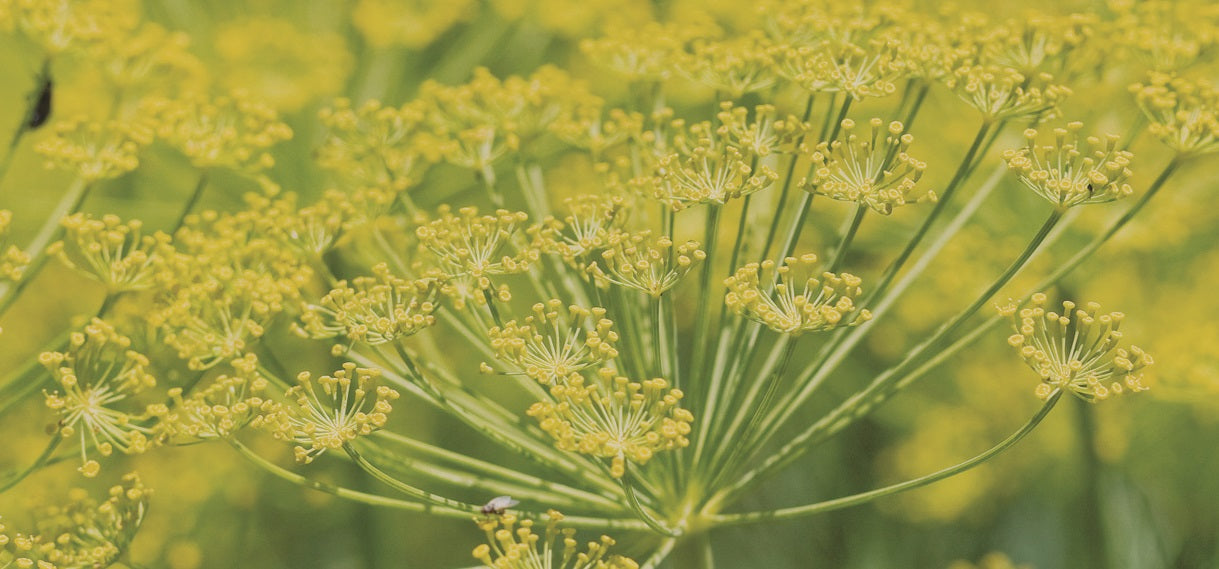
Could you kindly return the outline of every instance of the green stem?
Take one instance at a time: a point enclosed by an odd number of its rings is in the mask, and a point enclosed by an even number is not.
[[[0,484],[0,494],[12,488],[45,465],[52,457],[59,444],[62,442],[62,436],[57,433],[49,442],[44,450],[29,467],[7,480]]]
[[[715,527],[738,525],[751,523],[791,519],[828,512],[869,502],[876,499],[921,487],[969,470],[983,463],[1013,446],[1034,430],[1037,425],[1045,418],[1061,398],[1062,391],[1055,391],[1037,413],[1017,431],[990,449],[961,463],[921,477],[867,492],[814,504],[779,509],[773,511],[718,515],[711,517],[710,523]]]
[[[398,480],[386,473],[370,462],[357,451],[351,443],[344,443],[343,448],[351,459],[362,469],[383,483],[421,502],[430,504],[434,506],[449,508],[466,512],[470,514],[480,513],[480,506],[470,504],[435,494],[422,490]]]
[[[845,258],[846,254],[856,235],[867,209],[863,203],[859,203],[856,207],[848,227],[835,252],[831,262],[825,270],[829,272],[835,272],[841,265]]]
[[[191,214],[199,202],[209,181],[209,170],[202,170],[196,183],[174,224],[170,232],[171,235],[175,233],[185,225],[186,218]]]
[[[46,249],[51,242],[60,239],[65,229],[60,225],[63,218],[77,211],[87,196],[92,185],[79,176],[68,189],[30,243],[26,251],[31,259],[20,279],[13,283],[0,284],[0,317],[6,312],[43,267],[48,259]]]
[[[785,208],[794,177],[799,156],[798,150],[791,156],[779,196],[776,202],[776,211],[782,212]],[[768,256],[777,234],[780,223],[781,215],[775,215],[770,224],[765,242],[761,251],[760,260],[765,260]],[[815,97],[811,93],[808,97],[804,113],[802,117],[802,123],[807,123],[812,114]],[[807,133],[801,139],[797,147],[801,146],[807,138]]]
[[[710,204],[704,227],[706,258],[703,262],[699,282],[699,301],[696,305],[695,336],[692,347],[692,359],[690,363],[691,375],[685,384],[690,385],[700,376],[705,366],[706,345],[709,334],[707,325],[712,309],[709,305],[712,297],[712,289],[711,276],[713,272],[719,222],[722,206],[715,204]]]
[[[656,532],[669,537],[676,537],[682,534],[680,531],[669,528],[660,520],[655,517],[649,510],[643,506],[636,493],[633,486],[628,482],[626,474],[621,480],[623,490],[631,510],[650,528]]]

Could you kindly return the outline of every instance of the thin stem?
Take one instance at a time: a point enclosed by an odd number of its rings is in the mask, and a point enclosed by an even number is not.
[[[192,191],[184,205],[170,232],[171,236],[184,226],[186,219],[193,211],[199,202],[209,181],[209,171],[205,169],[200,172],[199,177]]]
[[[827,512],[866,503],[876,499],[928,485],[971,469],[983,463],[1013,446],[1034,430],[1037,425],[1045,418],[1061,398],[1062,393],[1059,389],[1053,393],[1037,413],[1018,430],[998,444],[984,452],[961,463],[921,477],[863,493],[818,503],[763,512],[718,515],[711,517],[710,522],[715,527],[738,525],[750,523],[791,519]]]
[[[621,481],[623,490],[627,498],[631,511],[635,513],[647,526],[656,532],[669,537],[676,537],[681,535],[681,531],[669,528],[660,520],[655,517],[640,501],[634,489],[633,485],[629,483],[625,474]]]
[[[776,211],[783,211],[794,179],[795,167],[799,158],[799,153],[795,152],[791,157],[776,205]],[[760,259],[765,260],[768,256],[780,225],[780,216],[776,215],[770,224],[765,242],[761,251]],[[802,117],[802,123],[807,123],[812,113],[815,100],[814,94],[809,94],[804,113]],[[806,133],[801,139],[797,147],[803,144],[807,137]]]
[[[704,260],[699,281],[699,301],[696,305],[695,336],[693,343],[692,358],[690,365],[692,372],[690,379],[699,378],[705,366],[706,345],[709,337],[707,324],[712,311],[710,304],[712,296],[711,276],[714,268],[715,250],[717,241],[719,222],[722,206],[715,204],[710,204],[708,210],[704,230],[706,259]]]
[[[77,211],[87,196],[92,184],[79,177],[70,186],[30,243],[26,250],[30,260],[20,279],[13,283],[0,284],[0,317],[6,312],[43,267],[48,259],[46,252],[48,245],[62,236],[64,232],[61,222],[64,217]]]
[[[57,433],[49,442],[44,450],[29,467],[0,484],[0,494],[14,487],[30,475],[46,465],[63,439],[61,434]]]
[[[480,506],[459,501],[422,490],[398,480],[371,463],[349,443],[344,443],[343,448],[351,459],[362,469],[378,480],[394,489],[422,502],[429,503],[435,506],[444,507],[465,511],[471,514],[480,513]]]
[[[848,227],[842,238],[826,271],[831,272],[835,272],[841,265],[845,258],[847,252],[855,237],[867,210],[867,206],[862,203],[858,203],[849,223]]]

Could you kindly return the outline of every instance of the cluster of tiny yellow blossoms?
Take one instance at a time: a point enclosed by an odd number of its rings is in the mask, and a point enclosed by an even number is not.
[[[1131,195],[1134,189],[1126,182],[1132,174],[1129,165],[1133,156],[1131,152],[1117,149],[1119,136],[1087,137],[1085,146],[1080,144],[1078,132],[1084,126],[1078,121],[1053,130],[1055,141],[1053,145],[1035,145],[1038,132],[1034,129],[1027,129],[1024,134],[1029,144],[1024,148],[1006,151],[1003,156],[1008,165],[1025,185],[1060,209],[1083,204],[1110,202]]]
[[[305,30],[286,20],[273,18],[247,18],[226,23],[215,33],[215,47],[226,72],[218,78],[223,87],[231,91],[242,90],[282,111],[295,111],[316,98],[333,96],[343,88],[352,59],[341,35],[331,32]]]
[[[437,283],[432,279],[410,280],[392,275],[387,264],[382,263],[373,267],[373,276],[354,278],[351,283],[341,282],[321,299],[320,304],[307,306],[301,317],[302,323],[301,332],[309,337],[321,339],[343,336],[351,343],[376,345],[398,341],[434,324],[435,318]]]
[[[147,514],[152,491],[146,488],[138,476],[133,473],[124,476],[121,483],[110,488],[106,499],[99,503],[83,489],[73,489],[68,492],[68,504],[42,507],[32,532],[8,534],[6,525],[0,519],[0,563],[15,569],[76,569],[110,567],[128,552],[131,542],[143,523]]]
[[[486,291],[492,288],[491,276],[523,273],[538,256],[538,252],[523,243],[519,229],[528,218],[527,213],[497,210],[494,215],[479,215],[477,208],[471,207],[460,208],[455,216],[448,206],[441,206],[438,218],[417,228],[416,233],[422,249],[431,254],[433,262],[429,268],[435,275],[447,277],[468,277],[474,280],[478,288]]]
[[[798,257],[787,257],[780,265],[770,260],[744,265],[725,281],[728,291],[725,298],[726,307],[736,313],[765,325],[776,332],[795,335],[832,329],[839,326],[859,324],[871,318],[870,311],[856,307],[855,300],[862,292],[861,279],[848,273],[816,273],[819,266],[817,255],[809,253]]]
[[[147,126],[138,122],[94,121],[84,117],[77,118],[56,123],[53,127],[53,135],[39,143],[35,149],[47,160],[47,167],[60,169],[74,173],[87,182],[116,178],[139,167],[139,151],[152,141],[153,135]]]
[[[159,139],[185,155],[196,168],[227,168],[239,171],[255,173],[274,165],[274,159],[266,150],[277,143],[291,138],[292,130],[280,120],[274,109],[240,92],[228,96],[206,97],[196,95],[173,99],[151,98],[144,101],[141,112],[156,124],[156,133]]]
[[[811,158],[813,164],[812,175],[801,184],[809,191],[838,200],[860,203],[883,215],[889,215],[894,208],[924,198],[935,201],[935,193],[930,191],[921,196],[915,196],[914,190],[927,164],[910,156],[907,151],[914,139],[899,122],[893,121],[885,128],[883,119],[873,118],[869,123],[871,127],[870,135],[861,136],[855,132],[856,123],[848,118],[842,121],[838,140],[820,143]]]
[[[600,259],[589,263],[587,270],[599,281],[637,290],[657,298],[674,287],[698,264],[707,258],[697,241],[690,240],[677,245],[665,235],[654,236],[647,230],[638,233],[612,233],[608,237]]]
[[[392,407],[391,402],[400,397],[398,392],[386,386],[374,384],[380,373],[376,370],[358,367],[352,363],[347,363],[332,376],[324,375],[314,380],[309,372],[303,372],[297,377],[298,383],[286,392],[288,402],[278,407],[277,412],[260,415],[254,419],[253,424],[269,429],[279,439],[295,443],[295,456],[299,462],[308,463],[329,450],[337,450],[359,437],[368,435],[384,427]]]
[[[1069,88],[1049,82],[1053,79],[1048,73],[1029,77],[1009,67],[989,65],[959,67],[946,83],[967,103],[979,111],[988,122],[1008,120],[1039,115],[1055,108],[1057,104],[1071,93]]]
[[[398,108],[385,106],[377,100],[365,101],[355,108],[348,99],[339,99],[320,113],[320,120],[328,130],[328,135],[317,153],[318,164],[349,180],[357,187],[387,187],[396,191],[405,190],[416,183],[424,166],[425,153],[434,153],[420,130],[426,112],[417,104],[408,104]]]
[[[560,449],[611,459],[610,472],[616,478],[624,477],[628,463],[644,465],[658,452],[687,447],[693,414],[678,405],[684,393],[677,389],[670,389],[667,381],[658,377],[637,383],[616,374],[613,369],[601,368],[592,379],[578,373],[556,379],[550,388],[552,400],[535,402],[525,413],[537,419],[542,429],[551,435]]]
[[[188,393],[183,388],[175,387],[168,390],[167,394],[171,403],[165,410],[158,427],[176,443],[227,439],[259,417],[277,412],[278,404],[264,394],[270,382],[257,371],[257,358],[252,354],[230,361],[234,374],[222,374],[210,380],[208,385]]]
[[[722,205],[729,200],[746,196],[767,188],[778,178],[778,174],[766,166],[757,166],[757,155],[731,137],[733,132],[728,125],[722,124],[714,128],[710,122],[700,122],[678,131],[671,141],[673,152],[660,158],[653,181],[657,198],[669,203],[676,211],[694,204],[713,204]]]
[[[16,245],[10,243],[9,236],[12,219],[12,212],[8,210],[0,210],[0,281],[16,281],[20,278],[25,268],[30,263],[30,257]]]
[[[98,219],[85,214],[77,213],[64,218],[61,224],[66,230],[65,239],[52,245],[47,252],[56,255],[67,265],[104,284],[110,293],[146,289],[153,286],[158,270],[156,263],[157,256],[170,255],[170,236],[162,232],[146,235],[141,232],[142,224],[138,219],[124,222],[117,216],[107,214]]]
[[[1151,76],[1147,84],[1135,84],[1131,88],[1140,107],[1151,122],[1149,130],[1171,148],[1182,154],[1208,154],[1219,150],[1219,92],[1208,82],[1158,73]]]
[[[148,371],[150,363],[146,356],[131,349],[131,340],[117,333],[113,326],[101,320],[95,319],[81,331],[72,333],[66,352],[43,352],[38,360],[50,371],[57,387],[46,393],[46,405],[59,415],[58,436],[67,439],[78,439],[82,459],[81,472],[90,477],[97,475],[100,469],[99,462],[90,457],[89,449],[93,449],[103,456],[109,456],[116,450],[127,454],[144,452],[156,443],[153,429],[148,426],[154,415],[152,408],[141,406],[132,400],[134,396],[156,385],[156,380]]]
[[[4,0],[0,5],[0,30],[13,29],[38,46],[50,56],[57,55],[75,47],[86,46],[133,28],[138,24],[138,11],[133,0]]]
[[[574,529],[560,527],[564,517],[554,509],[545,513],[546,527],[544,533],[540,535],[534,531],[535,522],[531,519],[520,519],[513,513],[476,518],[475,522],[486,534],[487,543],[476,546],[472,556],[489,569],[638,569],[639,565],[631,559],[617,555],[611,555],[608,551],[616,542],[604,534],[599,540],[588,542],[582,549],[576,538]]]
[[[1016,333],[1009,337],[1009,344],[1016,348],[1027,364],[1040,374],[1042,381],[1035,391],[1043,400],[1058,390],[1066,390],[1087,401],[1103,400],[1112,395],[1146,390],[1142,380],[1142,369],[1153,363],[1151,356],[1136,346],[1118,347],[1123,335],[1118,329],[1125,316],[1121,312],[1101,313],[1099,304],[1089,302],[1080,309],[1073,301],[1063,301],[1061,313],[1046,310],[1048,298],[1043,292],[1032,296],[1027,306],[1021,307],[1013,303],[1001,308],[1002,314],[1012,317]]]
[[[599,365],[619,356],[615,345],[619,336],[613,329],[613,322],[605,317],[606,309],[597,307],[589,309],[573,305],[564,308],[561,300],[552,299],[545,303],[537,303],[532,308],[533,313],[521,322],[513,320],[489,330],[490,345],[497,357],[511,364],[521,372],[545,385],[551,385],[585,369]]]

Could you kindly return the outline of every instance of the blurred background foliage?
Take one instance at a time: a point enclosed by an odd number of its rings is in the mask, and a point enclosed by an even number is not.
[[[872,504],[807,519],[716,531],[713,540],[718,567],[941,568],[965,569],[1120,567],[1147,569],[1219,567],[1219,328],[1219,212],[1214,161],[1193,163],[1128,227],[1063,286],[1130,315],[1126,330],[1157,357],[1147,395],[1092,406],[1070,399],[1014,450],[962,476]],[[210,1],[167,0],[144,3],[145,18],[190,35],[190,50],[207,65],[206,80],[220,87],[245,89],[278,107],[296,135],[276,148],[271,178],[308,201],[333,183],[311,160],[323,134],[316,113],[338,95],[397,104],[410,100],[424,79],[459,84],[479,65],[502,77],[553,64],[568,70],[611,101],[626,97],[618,80],[589,63],[577,48],[580,38],[599,35],[607,26],[638,26],[663,14],[702,13],[731,28],[757,17],[746,2],[679,0],[654,4],[645,0],[280,0]],[[157,497],[131,558],[147,566],[172,568],[445,568],[470,566],[469,550],[481,537],[472,524],[356,505],[270,479],[224,445],[197,445],[128,458],[109,473],[138,469]],[[743,506],[748,510],[792,504],[794,497],[831,498],[902,480],[957,462],[1005,436],[1037,407],[1026,370],[1003,340],[1007,332],[995,330],[871,418],[862,421],[773,480]],[[855,359],[841,373],[869,374],[871,362],[892,361],[919,333],[957,310],[940,299],[972,296],[1020,249],[1036,218],[1032,202],[1008,178],[990,207],[950,245],[888,320],[868,337],[867,356]],[[103,298],[99,287],[53,262],[1,322],[0,364],[13,369]],[[185,160],[155,144],[134,174],[104,183],[83,209],[140,218],[150,227],[169,227],[196,180]],[[0,195],[0,207],[13,210],[15,242],[27,240],[70,182],[70,175],[44,170],[29,141],[21,146]],[[916,132],[929,188],[946,181],[952,150],[967,146],[974,125],[948,91],[932,90]],[[20,468],[42,449],[52,418],[37,396],[4,418],[0,470]],[[485,441],[422,405],[405,403],[393,419],[419,437],[478,456],[498,457]],[[16,125],[37,65],[27,50],[6,37],[0,40],[0,126]],[[49,468],[0,499],[0,511],[11,521],[83,483],[72,465]],[[56,111],[60,116],[105,113],[97,72],[68,61],[57,64]],[[925,213],[909,207],[895,212],[889,223],[864,224],[855,264],[885,263],[880,245],[893,233],[908,231]],[[429,208],[473,187],[469,174],[437,168],[414,196]],[[996,19],[1038,8],[1054,12],[1109,9],[1101,2],[1014,2],[963,3]],[[1039,275],[1114,215],[1110,209],[1087,210],[1055,255],[1045,255],[1028,274]],[[236,176],[219,176],[205,198],[205,208],[234,209],[256,184]],[[1108,87],[1074,94],[1066,109],[1112,107],[1137,112],[1129,92]],[[1142,189],[1169,155],[1149,136],[1133,145],[1139,165],[1132,185]],[[348,464],[328,462],[313,466],[316,475],[359,490],[377,484]],[[709,115],[711,92],[685,84],[672,95],[686,116]],[[582,165],[558,159],[547,167],[556,187],[579,185]],[[828,243],[849,205],[835,204],[814,213]],[[300,369],[332,369],[328,354],[296,349]],[[261,453],[290,461],[286,447],[266,441]],[[1022,294],[1034,280],[1021,278],[999,297]],[[1019,133],[1007,132],[997,148],[1020,145]],[[886,103],[864,103],[857,115],[881,111]],[[1204,65],[1191,72],[1213,80],[1216,66]],[[1000,161],[994,156],[979,168],[983,176]],[[920,9],[949,10],[933,1]],[[632,540],[618,536],[629,554]]]

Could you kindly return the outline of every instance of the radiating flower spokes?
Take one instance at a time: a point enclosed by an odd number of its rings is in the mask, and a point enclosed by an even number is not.
[[[439,218],[417,227],[416,233],[422,249],[430,254],[436,263],[433,267],[446,277],[453,278],[467,276],[475,280],[479,288],[486,290],[491,288],[490,276],[520,273],[528,270],[529,265],[539,258],[538,251],[520,242],[517,232],[528,217],[524,212],[513,212],[501,209],[492,214],[479,215],[477,207],[461,207],[455,216],[448,205],[439,208]]]
[[[1201,155],[1219,151],[1219,92],[1209,82],[1153,72],[1147,83],[1134,84],[1131,88],[1141,109],[1151,122],[1148,130],[1172,149],[1182,155]]]
[[[301,316],[302,325],[297,327],[298,332],[311,338],[326,339],[342,336],[351,344],[379,345],[398,341],[434,324],[438,283],[433,279],[407,279],[391,274],[387,264],[379,263],[373,267],[373,275],[353,278],[351,282],[341,281],[316,304],[307,304]]]
[[[848,273],[817,273],[818,260],[815,254],[806,254],[799,257],[787,257],[780,265],[768,260],[761,263],[750,263],[742,267],[724,282],[728,289],[724,304],[729,310],[763,324],[777,332],[796,335],[827,330],[840,326],[857,325],[871,318],[871,312],[856,306],[855,301],[862,293],[861,279]]]
[[[812,166],[811,175],[801,183],[805,190],[838,200],[856,202],[869,207],[880,214],[887,215],[896,207],[923,199],[936,200],[934,192],[918,195],[914,191],[926,167],[925,163],[909,155],[907,151],[914,139],[900,122],[892,121],[885,127],[882,119],[874,118],[870,121],[870,134],[856,134],[856,123],[849,118],[842,121],[838,140],[820,143],[811,156]]]
[[[670,238],[662,235],[653,237],[650,230],[636,233],[614,233],[609,236],[605,250],[601,254],[601,259],[589,263],[587,269],[599,283],[615,285],[637,290],[657,298],[677,285],[684,276],[690,272],[696,263],[704,262],[706,255],[697,241],[689,241],[676,246]]]
[[[1025,185],[1058,208],[1063,209],[1078,205],[1114,201],[1131,195],[1134,191],[1126,181],[1132,174],[1129,166],[1133,156],[1131,152],[1117,149],[1119,137],[1111,134],[1104,137],[1089,136],[1081,143],[1079,133],[1083,126],[1081,122],[1070,122],[1063,128],[1052,129],[1056,141],[1051,145],[1036,145],[1038,131],[1032,128],[1025,131],[1027,147],[1005,151],[1003,156],[1008,165]]]
[[[252,354],[231,361],[235,373],[218,375],[206,385],[189,393],[177,387],[168,390],[170,403],[165,410],[159,426],[166,436],[184,443],[228,439],[261,416],[273,413],[277,410],[277,403],[263,395],[269,383],[257,369],[258,359]]]
[[[516,370],[546,385],[551,385],[573,374],[617,358],[618,352],[615,347],[619,334],[613,330],[613,322],[605,317],[607,311],[601,307],[585,308],[573,305],[564,307],[562,300],[552,299],[544,303],[537,303],[532,308],[532,314],[522,321],[512,320],[489,330],[490,345],[498,358],[512,365]],[[484,370],[491,369],[484,363]]]
[[[1137,346],[1119,347],[1122,336],[1118,329],[1125,315],[1119,312],[1102,313],[1098,303],[1087,303],[1081,309],[1072,301],[1062,302],[1062,313],[1046,310],[1048,298],[1043,292],[1032,295],[1028,304],[1022,307],[1014,302],[1000,308],[1000,313],[1012,318],[1015,333],[1007,339],[1029,366],[1042,377],[1035,391],[1043,400],[1061,388],[1086,401],[1093,402],[1106,399],[1112,395],[1147,390],[1142,381],[1142,369],[1153,363],[1151,356]]]
[[[124,222],[116,215],[104,215],[99,219],[85,214],[77,213],[62,219],[61,224],[65,229],[65,240],[53,244],[47,251],[56,255],[68,266],[104,284],[110,293],[147,289],[154,285],[159,265],[158,256],[173,254],[169,235],[162,232],[142,234],[142,222],[135,220]]]
[[[157,382],[148,370],[150,363],[146,356],[131,349],[131,339],[120,334],[109,323],[96,318],[80,331],[71,334],[66,352],[42,352],[38,361],[51,372],[56,388],[45,393],[46,405],[59,415],[59,435],[65,439],[78,439],[82,464],[80,471],[90,478],[100,471],[100,464],[90,456],[89,449],[94,449],[103,457],[112,455],[115,450],[126,454],[141,453],[156,445],[154,429],[147,424],[154,414],[149,408],[130,401],[132,397],[154,386]]]
[[[1052,83],[1053,78],[1047,74],[1027,76],[1009,67],[997,65],[966,64],[956,69],[953,74],[945,78],[947,85],[956,92],[959,97],[979,111],[988,123],[1040,115],[1054,109],[1062,99],[1072,93],[1067,87]]]

